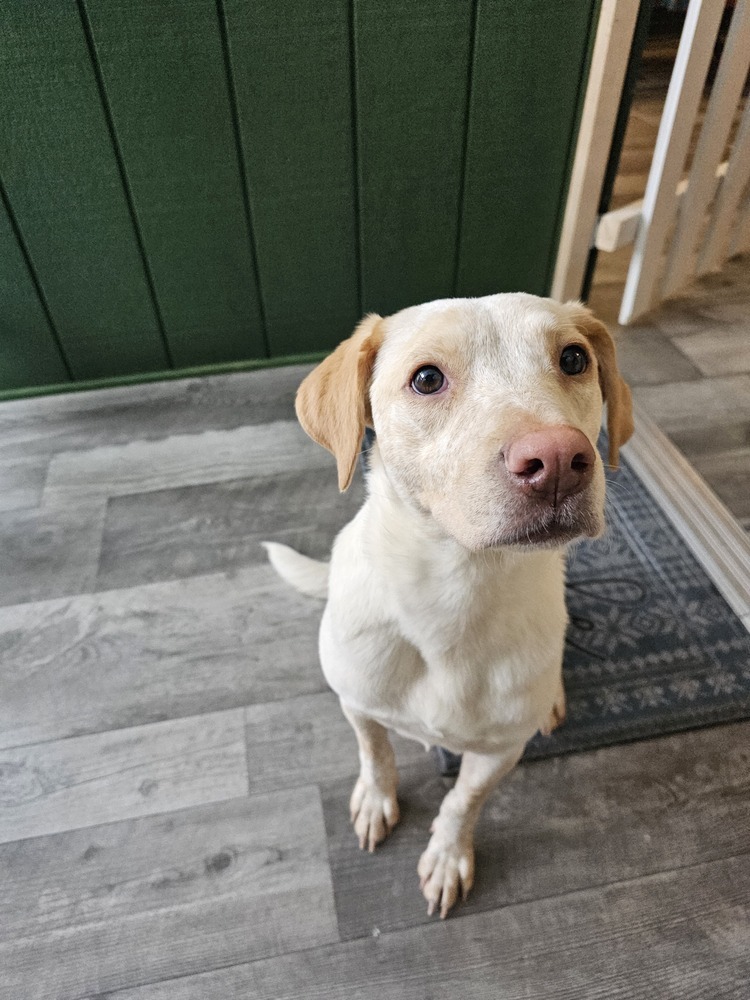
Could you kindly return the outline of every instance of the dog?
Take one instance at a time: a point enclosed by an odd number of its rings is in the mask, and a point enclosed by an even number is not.
[[[446,299],[408,308],[385,319],[372,314],[300,384],[295,409],[305,431],[335,456],[341,492],[351,483],[366,426],[374,429],[365,504],[335,539],[329,565],[313,560],[277,543],[265,543],[271,563],[283,578],[306,594],[327,598],[319,635],[320,664],[359,742],[360,772],[351,797],[351,817],[361,848],[374,849],[398,823],[397,770],[388,730],[464,755],[456,783],[443,800],[417,868],[428,911],[444,918],[474,880],[473,831],[484,800],[521,757],[527,741],[538,731],[549,733],[566,718],[561,664],[567,620],[564,598],[564,549],[577,538],[600,536],[604,529],[604,469],[596,445],[606,400],[610,465],[617,466],[619,449],[633,431],[631,394],[618,370],[615,346],[606,328],[580,303],[563,304],[523,293],[506,293],[471,299]]]

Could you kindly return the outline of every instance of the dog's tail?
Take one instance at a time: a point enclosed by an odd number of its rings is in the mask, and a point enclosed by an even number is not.
[[[285,545],[275,542],[260,542],[266,550],[271,564],[283,580],[305,595],[318,598],[326,598],[328,591],[329,563],[312,559]]]

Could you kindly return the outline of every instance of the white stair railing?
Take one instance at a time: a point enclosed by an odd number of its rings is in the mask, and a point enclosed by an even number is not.
[[[679,291],[694,278],[709,271],[719,270],[728,257],[750,250],[750,104],[748,100],[727,162],[722,162],[731,127],[738,110],[750,66],[750,0],[737,0],[690,170],[683,179],[688,150],[724,8],[724,0],[691,0],[688,11],[662,116],[644,200],[606,214],[599,220],[594,243],[600,250],[613,250],[634,240],[635,245],[625,285],[619,320],[624,325]]]

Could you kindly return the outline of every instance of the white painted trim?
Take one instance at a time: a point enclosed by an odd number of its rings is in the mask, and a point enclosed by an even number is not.
[[[643,199],[629,203],[621,208],[603,214],[600,218],[595,237],[595,245],[597,249],[607,252],[613,252],[635,241],[642,211]],[[727,171],[728,161],[717,165],[711,197],[715,196]],[[679,204],[688,188],[688,179],[682,179],[677,186],[675,195]]]
[[[718,270],[726,258],[740,252],[743,236],[741,229],[735,229],[739,213],[740,227],[747,225],[748,215],[743,218],[740,202],[750,177],[750,100],[748,98],[730,156],[727,174],[715,206],[711,223],[698,262],[697,271],[698,275]]]
[[[639,199],[614,210],[608,211],[601,216],[595,234],[595,246],[598,250],[606,252],[615,252],[623,247],[634,243],[641,219],[643,200]]]
[[[653,306],[661,272],[664,244],[675,217],[676,203],[674,194],[684,166],[690,138],[724,6],[724,0],[690,0],[660,125],[643,203],[641,221],[626,281],[619,319],[620,324],[625,325]]]
[[[731,257],[750,252],[750,196],[744,206],[739,207],[729,252],[729,256]]]
[[[639,7],[639,0],[603,0],[600,13],[565,210],[551,291],[552,297],[563,301],[580,297],[588,257],[596,224],[597,211]]]
[[[657,502],[733,610],[750,632],[750,537],[724,505],[678,450],[641,408],[636,407],[636,430],[630,441],[623,449],[623,454],[638,477]]]
[[[668,298],[679,292],[694,275],[700,250],[700,243],[705,227],[706,211],[715,194],[715,173],[724,152],[750,65],[750,0],[739,3],[734,11],[690,170],[686,192],[679,206],[676,229],[672,237],[660,297]]]

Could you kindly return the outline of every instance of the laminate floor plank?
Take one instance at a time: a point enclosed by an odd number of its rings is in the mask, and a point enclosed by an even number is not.
[[[365,495],[361,477],[357,477],[346,495],[338,492],[334,469],[327,465],[321,468],[288,470],[269,477],[257,477],[116,497],[108,502],[96,588],[106,589],[243,567],[268,561],[260,541],[270,539],[283,542],[314,557],[327,558],[335,535],[356,513]]]
[[[19,509],[0,513],[0,605],[10,605],[90,592],[95,588],[98,570],[105,511],[104,502],[96,501],[88,504],[74,505],[58,509]]]
[[[744,319],[729,328],[704,330],[686,337],[677,337],[672,340],[674,347],[690,360],[704,376],[710,377],[731,375],[750,372],[750,339],[748,335],[748,322],[746,314]]]
[[[720,432],[723,426],[741,421],[750,421],[750,374],[734,375],[694,381],[661,384],[656,386],[641,385],[634,388],[634,396],[665,433],[712,427],[715,431],[721,448]]]
[[[484,807],[476,832],[476,884],[467,902],[459,905],[459,915],[480,913],[524,902],[725,858],[748,851],[746,832],[750,821],[749,723],[741,723],[521,765],[505,779]],[[416,874],[417,862],[429,839],[429,828],[450,783],[436,774],[431,759],[401,767],[400,824],[374,856],[359,850],[348,820],[349,779],[323,783],[322,790],[341,939],[348,939],[430,923]]]
[[[343,787],[348,789],[347,800],[359,770],[357,746],[353,730],[343,714],[337,697],[330,690],[318,694],[304,695],[278,702],[254,705],[245,709],[246,735],[248,750],[249,786],[252,793],[278,788],[294,787],[305,784],[312,778],[318,783],[344,778]],[[425,760],[427,755],[422,745],[394,734],[392,740],[401,764]],[[434,764],[428,760],[428,766],[434,772]]]
[[[134,440],[128,444],[93,448],[87,451],[58,453],[51,459],[42,501],[44,506],[62,506],[135,493],[230,480],[256,475],[265,476],[286,472],[291,468],[311,469],[328,467],[334,476],[334,460],[325,450],[312,443],[296,421],[279,421],[262,425],[241,427],[228,431],[207,431],[196,434],[179,434],[157,441]]]
[[[49,460],[49,456],[42,456],[25,458],[17,456],[0,461],[0,513],[38,507],[41,501]]]
[[[42,456],[97,447],[124,445],[139,438],[156,442],[176,435],[238,429],[245,426],[294,419],[294,395],[299,384],[310,369],[311,365],[297,365],[259,371],[234,373],[209,377],[158,382],[10,401],[0,404],[0,458]]]
[[[693,456],[693,463],[698,472],[709,482],[716,493],[740,520],[750,519],[750,448],[737,448],[730,450],[716,452],[701,456]]]
[[[363,939],[112,994],[110,1000],[366,1000],[455,1000],[461,996],[478,1000],[528,1000],[539,997],[556,1000],[746,1000],[750,971],[750,940],[746,932],[750,911],[750,855],[738,857],[496,910],[399,932],[373,934]]]
[[[655,326],[670,337],[680,339],[687,336],[711,333],[715,335],[727,334],[741,337],[741,324],[746,323],[748,308],[750,304],[750,270],[747,255],[728,260],[720,272],[706,275],[683,288],[678,296],[664,303],[650,316]],[[741,370],[735,367],[734,372]]]
[[[280,580],[269,566],[258,566],[228,574],[218,574],[70,598],[0,608],[0,746],[11,747],[77,735],[96,733],[325,690],[317,657],[317,636],[322,604],[298,594]]]
[[[618,360],[624,376],[631,385],[658,385],[666,383],[695,381],[701,379],[701,372],[672,341],[652,329],[629,329],[626,333],[620,334],[617,339]],[[649,357],[649,365],[643,365],[644,353]]]
[[[4,750],[0,767],[0,844],[18,840],[234,798],[247,795],[247,770],[242,711],[238,709],[93,735]]]
[[[0,994],[20,1000],[65,1000],[174,975],[187,975],[254,959],[330,944],[338,941],[320,798],[316,788],[306,788],[213,804],[0,846],[0,970]]]
[[[729,450],[727,451],[741,450],[750,448],[750,419],[743,421],[734,421],[723,424],[721,428],[721,434],[718,440],[716,430],[710,426],[694,427],[671,431],[670,437],[680,450],[692,457],[709,457],[717,451]]]

